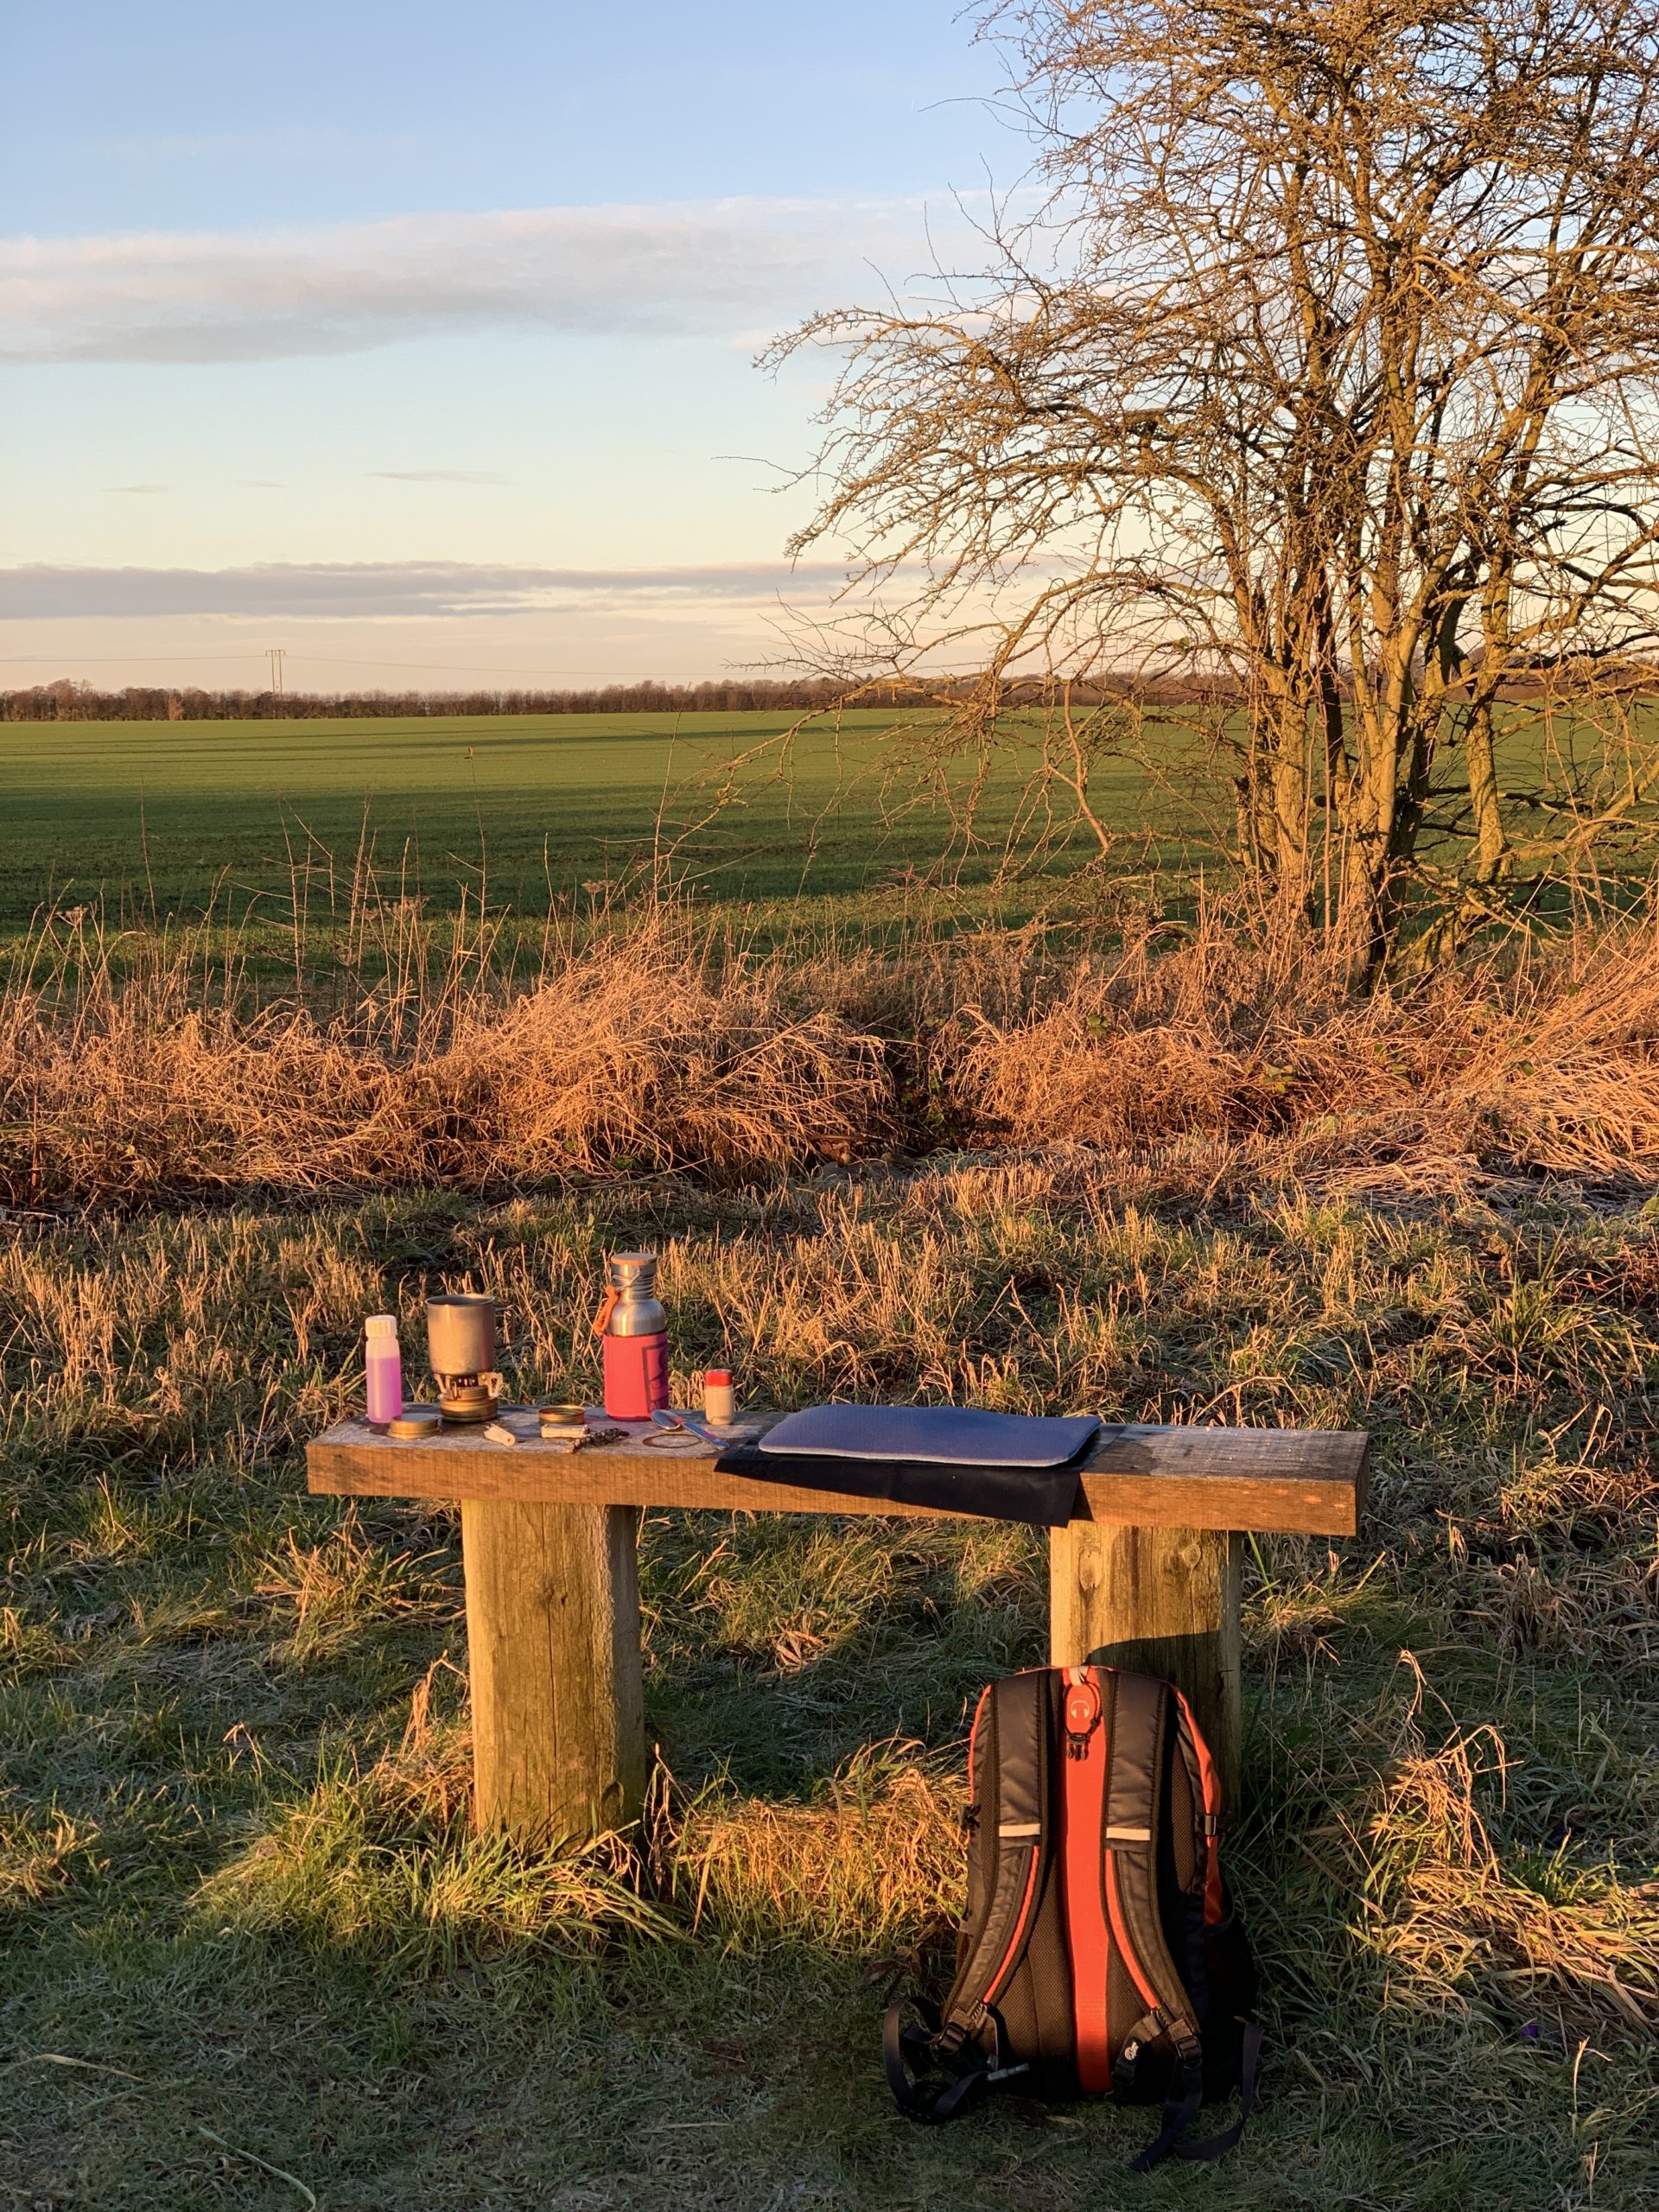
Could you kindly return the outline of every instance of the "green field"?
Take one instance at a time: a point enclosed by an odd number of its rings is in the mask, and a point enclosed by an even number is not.
[[[528,915],[589,882],[622,880],[708,816],[727,764],[789,728],[787,716],[760,715],[426,717],[324,721],[0,724],[9,830],[0,856],[0,929],[15,931],[44,906],[102,899],[111,912],[199,912],[213,899],[276,917],[290,911],[296,868],[309,871],[314,908],[333,867],[336,896],[342,898],[365,837],[382,892],[416,891],[442,912],[484,882],[491,905]],[[759,767],[743,778],[740,799],[680,844],[676,861],[708,896],[739,902],[861,905],[940,855],[946,840],[941,819],[878,789],[889,713],[852,715],[839,741],[827,730],[809,733],[786,779]],[[1140,823],[1136,776],[1126,765],[1105,779],[1109,810],[1125,827]],[[1009,820],[1013,779],[993,791],[985,827],[999,838]],[[984,855],[967,873],[983,883],[994,864]]]
[[[804,732],[782,773],[775,748],[791,718],[766,714],[446,716],[295,721],[0,723],[7,836],[0,846],[0,937],[15,935],[47,908],[92,905],[115,920],[226,913],[286,929],[298,902],[314,924],[343,910],[362,861],[382,897],[415,896],[435,916],[485,896],[492,910],[530,924],[563,901],[630,883],[665,855],[677,882],[766,931],[804,923],[869,932],[914,910],[918,876],[949,857],[949,916],[1024,919],[1036,892],[996,880],[1033,754],[1003,753],[983,792],[975,850],[955,849],[947,817],[900,755],[893,712],[863,712]],[[1180,898],[1201,867],[1214,879],[1231,827],[1232,799],[1186,734],[1153,723],[1146,731],[1154,775],[1121,758],[1096,766],[1090,797],[1104,824],[1121,838],[1109,861],[1113,874]],[[1499,766],[1516,793],[1560,782],[1561,765],[1547,766],[1537,728],[1516,725]],[[1652,865],[1652,805],[1644,805],[1602,850],[1602,863],[1634,886]],[[1050,887],[1096,851],[1086,831],[1058,842],[1035,872]],[[1560,819],[1516,803],[1515,830],[1523,840]],[[726,804],[715,805],[733,762],[770,742],[774,748],[733,778]],[[1029,860],[1033,824],[1027,821],[1012,845]]]

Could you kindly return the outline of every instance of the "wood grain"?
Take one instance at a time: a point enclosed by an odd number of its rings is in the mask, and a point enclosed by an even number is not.
[[[1238,1534],[1198,1529],[1074,1523],[1051,1533],[1051,1663],[1063,1667],[1096,1662],[1168,1679],[1185,1695],[1217,1760],[1226,1808],[1237,1806],[1242,1744],[1240,1594],[1243,1541]]]
[[[639,1816],[646,1777],[637,1569],[638,1512],[629,1508],[467,1500],[461,1510],[474,1743],[474,1824],[534,1844],[624,1827]]]
[[[552,1503],[937,1517],[933,1509],[715,1472],[712,1446],[680,1457],[643,1445],[643,1430],[623,1443],[563,1454],[535,1440],[511,1446],[488,1444],[474,1433],[450,1430],[429,1441],[397,1441],[353,1420],[337,1426],[308,1446],[308,1484],[312,1492]],[[1356,1533],[1364,1504],[1367,1442],[1362,1433],[1120,1425],[1105,1429],[1084,1471],[1079,1519],[1096,1522],[1349,1535]]]

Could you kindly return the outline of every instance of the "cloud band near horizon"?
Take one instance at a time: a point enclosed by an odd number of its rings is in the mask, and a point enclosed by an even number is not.
[[[938,248],[922,200],[814,201],[747,198],[706,203],[557,207],[414,215],[270,233],[165,232],[0,239],[0,364],[239,362],[356,352],[404,340],[486,328],[589,336],[732,334],[747,322],[774,327],[827,302],[826,292],[868,287],[872,261],[898,282]],[[959,205],[944,215],[948,230],[961,229]]]
[[[270,563],[218,569],[29,565],[0,570],[0,620],[214,616],[354,620],[539,613],[563,606],[608,601],[630,604],[766,603],[803,594],[820,603],[842,586],[847,573],[838,563],[775,562],[629,569],[558,569],[528,565],[447,563]]]

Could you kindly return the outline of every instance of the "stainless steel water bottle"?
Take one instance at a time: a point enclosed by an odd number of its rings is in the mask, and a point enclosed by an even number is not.
[[[612,1255],[607,1262],[606,1294],[593,1325],[603,1338],[604,1409],[613,1419],[645,1420],[670,1400],[665,1310],[656,1296],[657,1256],[652,1253],[636,1252]]]

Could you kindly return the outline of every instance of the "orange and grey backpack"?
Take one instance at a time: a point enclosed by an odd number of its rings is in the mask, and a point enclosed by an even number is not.
[[[1166,2157],[1216,2159],[1239,2140],[1253,2102],[1262,2029],[1254,2018],[1255,1968],[1220,1870],[1221,1804],[1216,1765],[1184,1698],[1169,1682],[1103,1666],[1031,1671],[992,1684],[979,1699],[969,1753],[968,1901],[958,1939],[957,1976],[941,2008],[896,2001],[885,2018],[884,2051],[888,2079],[900,2109],[920,2120],[944,2121],[997,2083],[1040,2096],[1110,2095],[1124,2102],[1164,2104],[1161,2129],[1132,2164],[1145,2171]],[[1241,2111],[1233,2126],[1201,2142],[1182,2140],[1203,2104],[1237,2088]]]

